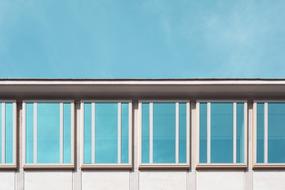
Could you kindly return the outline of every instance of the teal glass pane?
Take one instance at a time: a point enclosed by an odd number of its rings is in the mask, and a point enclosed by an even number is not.
[[[142,145],[142,163],[149,163],[149,103],[142,103],[142,143],[141,141]]]
[[[175,103],[154,103],[153,108],[153,159],[154,163],[175,163]]]
[[[83,152],[84,156],[84,163],[86,164],[90,164],[91,162],[91,103],[84,103],[84,148]]]
[[[257,103],[257,163],[263,163],[264,161],[264,103]]]
[[[205,103],[201,102],[200,105],[200,122],[200,134],[199,141],[200,146],[199,157],[200,160],[198,161],[201,163],[206,163],[207,161],[207,103]]]
[[[129,107],[128,103],[122,103],[121,122],[122,122],[121,125],[122,129],[121,130],[121,162],[124,163],[128,163],[129,161],[128,155],[129,149],[128,142],[129,144]]]
[[[245,130],[244,119],[244,103],[237,103],[237,126],[236,124],[237,130],[237,144],[236,153],[237,157],[236,159],[237,163],[244,163],[244,134]]]
[[[233,104],[231,103],[211,103],[211,162],[214,163],[232,163],[233,161]]]
[[[66,163],[71,163],[71,129],[72,131],[71,124],[71,104],[69,103],[64,103],[63,114],[63,123],[64,131],[63,144],[64,142],[63,149],[63,162]]]
[[[96,163],[117,163],[117,159],[118,151],[117,147],[118,137],[118,132],[117,128],[118,124],[118,120],[117,116],[118,112],[118,104],[116,103],[96,103],[95,106],[96,106],[95,119],[95,154],[95,159]]]
[[[11,103],[6,103],[6,112],[5,117],[6,115],[5,122],[6,128],[5,133],[6,131],[5,138],[6,136],[5,142],[6,140],[5,149],[5,159],[6,163],[10,164],[13,163],[13,104]]]
[[[38,123],[37,124],[37,128],[38,132],[37,137],[38,143],[37,141],[38,150],[37,148],[38,158],[38,163],[59,163],[60,153],[60,137],[59,133],[60,129],[60,112],[59,103],[38,103],[38,110],[37,119]]]
[[[33,107],[33,103],[27,103],[26,106],[26,163],[33,163],[33,130],[33,114],[34,110]]]
[[[285,126],[285,103],[268,103],[268,162],[271,163],[284,163],[285,161]]]
[[[186,103],[179,103],[179,163],[186,163],[186,130]]]

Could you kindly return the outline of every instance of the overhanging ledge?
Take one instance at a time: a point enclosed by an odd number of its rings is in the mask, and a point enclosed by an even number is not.
[[[203,99],[211,98],[220,99],[234,98],[251,99],[285,99],[285,79],[0,79],[0,94],[1,98],[33,99],[38,98],[74,98],[78,99],[83,98],[146,98],[180,98]]]

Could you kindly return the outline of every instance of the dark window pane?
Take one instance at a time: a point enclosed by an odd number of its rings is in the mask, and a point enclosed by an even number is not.
[[[142,103],[142,163],[149,163],[149,103]]]
[[[232,163],[233,161],[233,104],[231,103],[212,103],[211,106],[211,162],[214,163]]]
[[[153,116],[153,159],[154,163],[175,163],[175,103],[154,103]]]
[[[263,163],[264,161],[264,103],[257,103],[257,163]]]
[[[285,146],[285,103],[269,103],[268,106],[268,162],[271,163],[284,163],[285,161],[285,150],[284,152]]]
[[[118,129],[117,131],[118,124],[118,120],[117,116],[118,112],[118,104],[116,103],[96,103],[95,122],[95,159],[96,163],[117,163],[117,159],[118,151],[117,147],[118,137]]]
[[[200,163],[206,163],[207,161],[207,103],[200,103],[200,136],[200,156],[199,154]]]

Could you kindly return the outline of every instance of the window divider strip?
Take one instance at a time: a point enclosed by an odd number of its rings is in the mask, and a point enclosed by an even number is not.
[[[34,102],[33,107],[34,108],[33,111],[33,163],[37,163],[37,121],[38,123],[37,118],[37,114],[38,116],[37,109],[37,102]]]
[[[71,129],[71,139],[70,137],[71,148],[70,155],[71,153],[70,157],[71,155],[70,159],[71,157],[71,163],[74,163],[74,147],[75,137],[74,133],[75,129],[74,120],[74,115],[75,111],[74,106],[75,108],[75,104],[73,101],[71,104],[71,127],[70,125]]]
[[[133,127],[132,122],[132,104],[130,101],[128,105],[129,110],[128,115],[129,116],[128,119],[129,123],[128,128],[129,135],[128,133],[129,140],[128,138],[128,162],[129,163],[133,162],[131,161],[132,159],[132,135],[133,135],[132,132],[132,125]]]
[[[95,146],[95,115],[96,111],[95,102],[92,102],[91,105],[91,163],[95,163],[95,153],[96,155]]]
[[[27,103],[23,102],[22,111],[22,115],[21,119],[22,117],[21,123],[19,129],[20,132],[22,129],[22,138],[21,136],[22,140],[22,157],[24,164],[27,162],[26,157],[26,104]]]
[[[186,105],[186,163],[189,163],[190,157],[189,159],[190,145],[190,104],[187,100]]]
[[[264,105],[264,163],[268,163],[268,102],[265,102]]]
[[[176,102],[175,105],[175,162],[178,163],[179,163],[179,102]]]
[[[248,119],[249,119],[248,116],[248,106],[247,102],[244,102],[244,126],[243,131],[244,129],[243,133],[244,131],[243,144],[243,150],[244,154],[243,155],[243,162],[246,163],[247,163],[248,153],[247,155],[248,149],[248,140],[246,139],[250,139],[248,137],[248,122],[249,124]]]
[[[153,102],[150,102],[149,105],[149,162],[152,163],[153,163]]]
[[[118,151],[117,154],[118,152],[117,157],[117,162],[120,163],[121,163],[121,143],[122,133],[121,135],[122,131],[122,120],[121,116],[122,108],[121,102],[119,102],[118,105],[118,110],[117,114],[118,120],[117,119],[118,123],[117,125],[118,131],[118,135],[117,133],[118,137],[117,148]]]
[[[13,155],[12,162],[15,163],[16,163],[16,154],[17,150],[15,149],[17,149],[16,142],[18,141],[17,138],[16,127],[17,129],[17,107],[16,102],[17,101],[13,102]]]
[[[4,165],[5,161],[5,157],[6,157],[5,151],[6,143],[5,144],[6,140],[6,106],[5,102],[2,102],[2,112],[1,116],[2,122],[0,123],[2,123],[1,127],[2,125],[1,131],[2,135],[1,133],[2,143],[1,147],[2,145],[2,151],[1,149],[2,153],[1,161]]]
[[[235,101],[233,104],[233,163],[236,163],[237,161],[237,104]]]
[[[64,122],[63,118],[64,116],[64,112],[63,108],[64,110],[63,104],[61,101],[59,105],[60,109],[60,137],[59,135],[60,140],[59,138],[60,144],[60,161],[59,161],[62,165],[63,161],[64,153],[63,149],[64,139]]]
[[[211,163],[211,103],[209,102],[207,102],[207,163]]]

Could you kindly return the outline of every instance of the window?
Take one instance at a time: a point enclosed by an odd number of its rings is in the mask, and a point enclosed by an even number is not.
[[[24,152],[25,163],[25,167],[32,167],[33,164],[36,167],[44,166],[50,165],[64,167],[72,167],[73,163],[74,123],[74,103],[70,101],[25,101],[23,104],[23,126],[23,135],[25,151]]]
[[[256,146],[256,159],[255,161],[258,166],[258,164],[262,165],[266,164],[270,165],[283,164],[285,163],[285,151],[284,153],[285,145],[285,102],[271,101],[270,102],[264,101],[259,101],[254,103],[255,121]]]
[[[119,167],[131,168],[131,144],[132,140],[131,136],[132,132],[132,103],[129,101],[83,101],[81,105],[82,105],[82,111],[83,115],[82,119],[83,127],[83,150],[83,160],[82,167],[96,167]]]
[[[199,125],[199,166],[212,165],[227,165],[231,164],[240,165],[246,163],[246,136],[247,128],[246,130],[247,116],[247,103],[240,101],[229,102],[231,101],[202,101],[197,103],[198,119]]]
[[[12,167],[16,167],[16,102],[14,101],[6,101],[0,100],[0,168]]]
[[[141,167],[161,166],[161,167],[165,166],[168,167],[172,165],[176,166],[189,167],[189,148],[190,112],[190,102],[186,101],[141,101],[139,104],[139,108],[141,115],[141,127],[140,131],[141,137],[140,141],[141,155],[140,157],[141,161]]]

